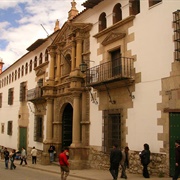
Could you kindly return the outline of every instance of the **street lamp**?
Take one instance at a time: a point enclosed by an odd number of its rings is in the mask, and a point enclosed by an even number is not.
[[[80,70],[83,74],[87,69],[88,65],[83,61],[79,66],[80,68]]]

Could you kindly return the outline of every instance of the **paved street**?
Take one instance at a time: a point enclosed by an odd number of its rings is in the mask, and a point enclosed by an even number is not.
[[[49,165],[42,165],[38,163],[36,165],[32,164],[30,160],[28,160],[28,165],[20,166],[19,163],[21,161],[15,161],[16,166],[17,166],[16,170],[5,169],[4,162],[3,160],[0,160],[0,175],[1,179],[5,179],[7,180],[11,179],[16,180],[40,180],[38,179],[47,180],[60,180],[60,169],[58,165],[58,163],[56,163]],[[89,169],[85,170],[70,170],[70,176],[68,176],[68,180],[112,180],[112,178],[109,172],[110,171],[104,170]],[[139,180],[144,179],[141,174],[128,174],[128,179],[131,180]],[[173,179],[169,177],[165,178],[160,178],[155,176],[151,176],[150,180],[171,180]]]
[[[16,162],[17,166],[16,164],[17,168],[15,170],[5,169],[4,162],[2,161],[0,161],[0,179],[4,179],[8,180],[12,179],[13,180],[41,180],[39,179],[46,180],[60,180],[60,173],[52,173],[47,171],[43,171],[37,170],[33,168],[29,168],[28,166],[21,166]],[[69,177],[68,180],[79,180],[82,178],[76,177]]]

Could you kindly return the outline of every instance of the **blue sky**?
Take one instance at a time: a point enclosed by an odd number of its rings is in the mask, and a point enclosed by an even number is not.
[[[13,63],[26,53],[26,48],[30,46],[32,43],[38,39],[48,37],[41,25],[42,24],[45,28],[49,34],[53,33],[56,20],[58,19],[61,27],[68,17],[68,12],[71,8],[71,3],[73,0],[0,0],[0,57],[5,64],[3,69],[7,67]],[[76,7],[80,13],[84,7],[80,5],[87,0],[74,0],[77,4]]]

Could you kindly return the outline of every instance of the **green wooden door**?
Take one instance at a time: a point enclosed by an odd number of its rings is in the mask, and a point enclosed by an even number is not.
[[[67,147],[71,145],[72,141],[72,125],[73,109],[72,107],[69,103],[65,108],[63,113],[62,128],[62,147]]]
[[[170,120],[169,124],[170,132],[169,131],[170,135],[170,142],[169,140],[170,144],[170,151],[169,149],[170,156],[169,154],[170,160],[170,176],[173,176],[174,175],[175,163],[175,140],[180,139],[180,113],[175,113],[173,112],[169,114],[169,118]]]
[[[20,152],[23,146],[26,150],[27,146],[27,128],[21,127],[20,126],[19,133],[20,133],[19,140],[19,148]]]

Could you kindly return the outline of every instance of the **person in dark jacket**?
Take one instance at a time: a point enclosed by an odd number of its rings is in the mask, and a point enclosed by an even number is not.
[[[173,178],[173,180],[177,180],[180,174],[180,140],[176,140],[175,143],[175,172]]]
[[[118,145],[116,143],[115,145],[114,143],[113,148],[110,154],[110,168],[109,170],[111,174],[112,175],[114,180],[117,180],[118,175],[119,171],[119,168],[120,162],[122,159],[122,152],[118,149]]]
[[[4,153],[5,164],[5,168],[8,169],[9,157],[9,150],[8,152],[7,148],[5,148]]]
[[[141,163],[143,166],[143,176],[146,178],[150,178],[148,170],[148,165],[150,162],[150,154],[149,145],[148,144],[144,144],[144,150],[139,154],[141,159]]]

